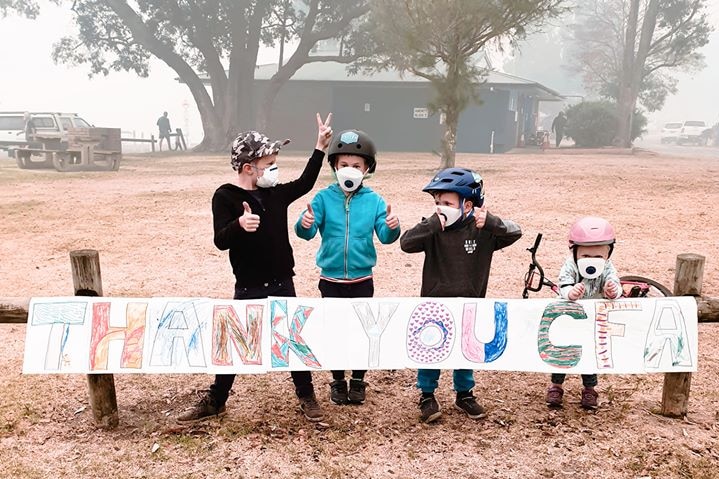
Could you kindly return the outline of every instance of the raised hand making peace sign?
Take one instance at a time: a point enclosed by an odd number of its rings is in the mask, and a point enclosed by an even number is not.
[[[317,144],[315,148],[318,150],[324,151],[328,148],[332,134],[332,129],[330,124],[332,117],[332,113],[329,113],[326,120],[323,122],[321,115],[318,112],[316,115],[318,130]]]

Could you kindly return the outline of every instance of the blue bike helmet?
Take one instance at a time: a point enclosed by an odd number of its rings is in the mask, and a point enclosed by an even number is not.
[[[475,207],[481,207],[484,202],[484,198],[483,179],[479,174],[471,170],[463,168],[452,167],[439,171],[435,176],[422,190],[429,193],[444,191],[448,191],[457,193],[461,199],[470,199]]]

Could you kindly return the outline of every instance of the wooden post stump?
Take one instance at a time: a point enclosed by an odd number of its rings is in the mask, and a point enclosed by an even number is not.
[[[117,427],[119,421],[114,379],[113,374],[88,374],[88,386],[90,402],[94,418],[99,427],[110,429]],[[99,253],[94,250],[79,250],[70,252],[70,256],[75,296],[103,296],[99,258]]]
[[[662,398],[661,414],[670,417],[684,417],[687,413],[692,373],[665,373]],[[677,257],[674,290],[674,296],[701,296],[705,257],[697,254],[682,254]]]

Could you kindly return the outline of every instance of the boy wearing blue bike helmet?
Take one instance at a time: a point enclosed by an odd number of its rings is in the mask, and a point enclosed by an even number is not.
[[[404,233],[400,239],[401,249],[408,253],[424,252],[425,256],[422,276],[421,297],[485,297],[493,252],[512,244],[521,237],[521,229],[515,222],[502,219],[488,212],[484,203],[484,185],[480,175],[468,169],[460,168],[448,168],[439,172],[422,190],[433,195],[436,212]],[[419,405],[422,422],[432,423],[441,416],[440,406],[434,395],[440,375],[439,369],[418,369],[417,387],[421,390]],[[455,407],[475,420],[486,416],[484,408],[478,404],[472,392],[475,383],[472,370],[453,370],[453,383],[456,394]]]

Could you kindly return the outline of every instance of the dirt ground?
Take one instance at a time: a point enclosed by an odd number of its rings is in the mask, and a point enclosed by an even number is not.
[[[565,409],[551,412],[543,403],[547,375],[500,372],[478,372],[475,393],[488,410],[488,418],[473,422],[452,409],[451,374],[443,374],[438,395],[446,414],[436,425],[419,424],[414,370],[369,372],[368,403],[359,407],[329,405],[329,373],[315,373],[315,384],[327,419],[314,426],[299,415],[288,374],[238,377],[225,418],[194,427],[178,427],[172,418],[196,399],[196,390],[207,388],[212,378],[202,375],[116,375],[121,426],[110,433],[93,426],[84,375],[22,376],[25,325],[0,325],[3,349],[0,359],[0,477],[234,478],[378,477],[554,478],[575,477],[642,478],[715,478],[719,470],[719,323],[699,325],[699,370],[692,379],[689,413],[685,421],[659,416],[663,375],[600,376],[600,408],[593,414],[579,409],[580,380],[568,377]],[[232,296],[233,279],[226,254],[213,248],[210,199],[217,185],[235,180],[227,157],[149,155],[125,158],[119,172],[73,173],[18,170],[12,160],[0,159],[0,297],[64,296],[73,294],[68,252],[84,248],[99,249],[105,296]],[[611,219],[619,236],[613,260],[621,274],[646,275],[672,287],[677,254],[690,252],[705,255],[704,295],[719,297],[719,223],[719,158],[692,159],[650,156],[519,154],[515,155],[458,155],[457,164],[477,169],[485,179],[488,210],[519,222],[525,235],[518,243],[495,255],[488,296],[519,298],[530,247],[538,231],[545,234],[539,256],[546,270],[555,276],[567,251],[565,235],[571,222],[580,215],[597,214]],[[385,154],[379,158],[378,174],[368,182],[388,200],[406,228],[431,212],[430,197],[421,191],[437,164],[435,156],[412,154]],[[403,254],[397,244],[379,247],[375,296],[418,296],[422,256]],[[294,239],[298,295],[319,296],[314,256],[319,242]],[[280,158],[282,179],[296,177],[306,161],[306,155],[283,152]],[[290,217],[296,218],[310,195],[291,206]],[[316,190],[327,185],[331,177],[325,165]]]

